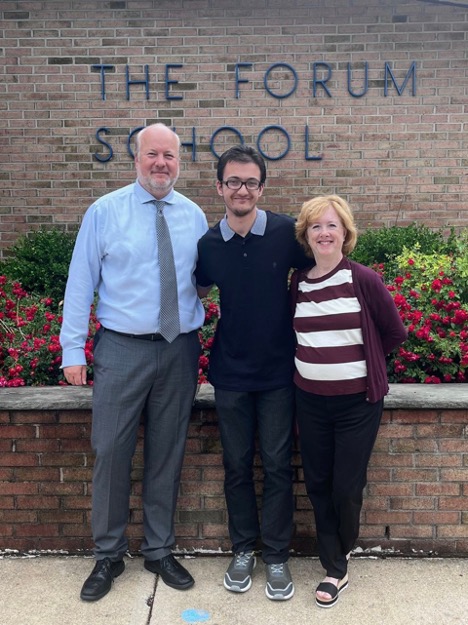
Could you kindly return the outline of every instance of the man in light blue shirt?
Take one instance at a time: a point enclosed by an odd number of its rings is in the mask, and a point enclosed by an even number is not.
[[[180,140],[174,132],[163,124],[152,124],[137,134],[135,149],[136,182],[102,197],[92,204],[84,216],[71,262],[65,296],[63,321],[60,339],[63,350],[62,364],[65,377],[71,385],[86,385],[86,362],[84,348],[88,332],[90,306],[98,292],[97,316],[101,326],[95,337],[92,442],[95,459],[93,478],[92,523],[96,565],[80,591],[84,601],[97,601],[110,591],[113,581],[125,568],[123,556],[129,547],[125,533],[129,514],[131,460],[135,450],[141,414],[145,425],[143,494],[144,538],[141,550],[145,558],[145,568],[160,575],[165,583],[176,589],[190,588],[194,582],[192,576],[174,557],[171,550],[175,541],[173,521],[190,413],[196,389],[200,349],[198,330],[204,322],[204,309],[197,295],[194,274],[197,258],[197,241],[208,229],[206,216],[198,206],[173,188],[179,176]],[[168,293],[161,288],[173,290],[174,302],[167,313]],[[165,238],[159,239],[161,229],[167,233]],[[172,329],[166,332],[167,322]]]

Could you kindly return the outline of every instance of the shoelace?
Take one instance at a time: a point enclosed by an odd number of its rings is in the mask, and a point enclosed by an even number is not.
[[[247,567],[253,556],[253,554],[249,553],[247,554],[241,553],[236,556],[236,560],[235,564],[236,568],[247,568]]]
[[[283,575],[283,563],[278,563],[280,564],[271,564],[270,567],[270,571],[272,575]]]

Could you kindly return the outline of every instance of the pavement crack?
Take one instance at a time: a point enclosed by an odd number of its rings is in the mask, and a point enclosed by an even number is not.
[[[145,625],[150,625],[150,624],[152,617],[154,603],[158,582],[158,577],[156,574],[152,593],[149,596],[146,601],[146,604],[149,608],[148,616]]]

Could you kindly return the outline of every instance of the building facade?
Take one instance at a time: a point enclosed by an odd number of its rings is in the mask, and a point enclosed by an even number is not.
[[[214,185],[217,157],[229,146],[241,142],[258,147],[267,159],[268,177],[261,207],[296,215],[305,200],[317,194],[337,193],[346,197],[354,208],[360,229],[422,222],[433,228],[465,227],[467,203],[468,1],[420,0],[238,0],[105,0],[7,0],[0,4],[1,59],[0,72],[1,141],[0,254],[21,234],[42,227],[76,229],[85,210],[96,198],[134,180],[132,137],[144,124],[160,121],[174,128],[182,139],[182,169],[178,189],[200,204],[213,224],[223,209]]]

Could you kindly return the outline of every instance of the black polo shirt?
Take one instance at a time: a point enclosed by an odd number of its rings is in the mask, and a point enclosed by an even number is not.
[[[288,292],[288,276],[291,268],[301,268],[311,264],[311,259],[306,257],[295,237],[295,220],[291,217],[257,209],[257,218],[250,232],[244,237],[232,232],[225,218],[206,233],[198,243],[197,285],[204,286],[215,284],[219,287],[221,316],[219,320],[211,353],[208,379],[214,387],[226,390],[243,391],[271,390],[292,384],[295,343]]]

